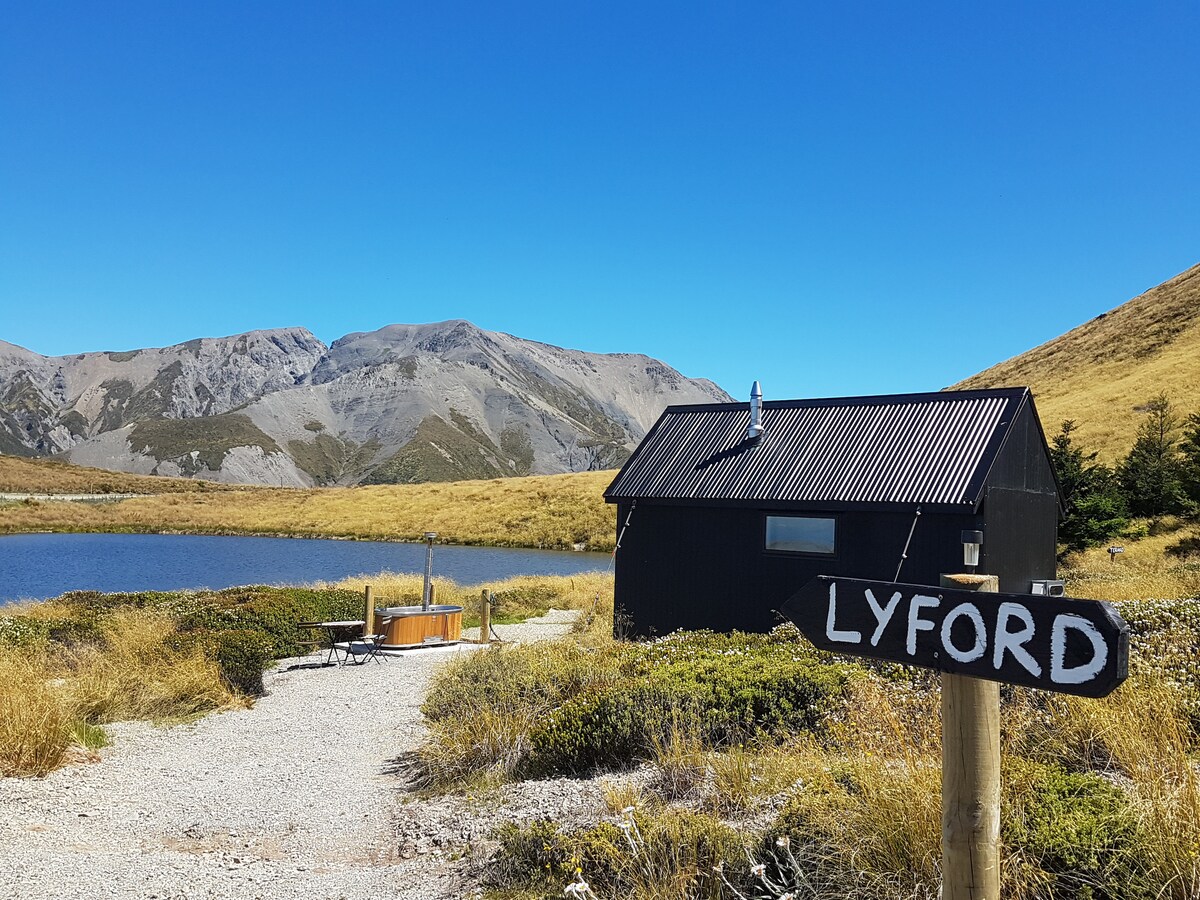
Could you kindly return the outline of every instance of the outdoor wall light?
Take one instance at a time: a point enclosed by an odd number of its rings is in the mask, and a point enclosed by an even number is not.
[[[963,564],[973,570],[979,564],[980,548],[983,542],[983,532],[976,530],[964,530],[961,534],[961,541],[963,545]]]

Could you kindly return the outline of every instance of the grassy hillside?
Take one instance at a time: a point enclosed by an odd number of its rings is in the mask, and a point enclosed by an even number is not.
[[[167,494],[130,499],[100,506],[61,502],[29,502],[0,505],[0,533],[35,531],[177,531],[224,534],[266,534],[408,540],[418,540],[425,530],[435,530],[447,541],[462,544],[570,549],[572,544],[583,542],[592,550],[611,550],[615,537],[615,512],[601,497],[615,473],[606,471],[562,475],[424,484],[308,489],[259,488]]]
[[[1077,439],[1082,446],[1100,451],[1102,460],[1112,463],[1131,447],[1139,419],[1139,406],[1164,391],[1182,413],[1200,411],[1200,264],[1151,290],[1045,344],[991,368],[954,386],[959,389],[1023,385],[1031,387],[1047,436],[1053,436],[1064,419],[1075,419],[1078,425]]]
[[[0,492],[57,493],[148,493],[217,491],[228,489],[228,485],[177,478],[135,475],[107,470],[83,467],[56,460],[0,455]]]

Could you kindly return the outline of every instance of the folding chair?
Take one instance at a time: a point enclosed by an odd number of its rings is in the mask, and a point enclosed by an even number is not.
[[[378,665],[381,661],[380,649],[387,636],[388,627],[392,621],[392,617],[383,617],[378,619],[380,633],[367,635],[349,639],[344,649],[345,655],[342,664],[360,665],[373,658]],[[354,657],[353,663],[350,658]]]

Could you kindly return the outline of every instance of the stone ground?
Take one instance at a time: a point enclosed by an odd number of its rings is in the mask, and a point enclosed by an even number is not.
[[[509,786],[482,797],[417,798],[408,791],[402,761],[424,738],[420,707],[433,672],[455,654],[479,651],[466,644],[451,648],[429,648],[358,667],[281,669],[266,676],[267,694],[250,709],[227,711],[169,728],[129,722],[109,727],[112,743],[96,761],[71,764],[41,779],[0,778],[0,898],[19,898],[390,898],[436,900],[477,896],[479,877],[493,846],[487,837],[498,822],[550,817],[566,822],[596,822],[605,814],[597,783],[558,779]],[[517,642],[559,636],[570,629],[571,613],[555,612],[518,626],[496,626],[501,638]]]

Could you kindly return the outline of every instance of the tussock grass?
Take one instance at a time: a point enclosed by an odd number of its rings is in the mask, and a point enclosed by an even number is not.
[[[68,677],[65,689],[75,716],[90,724],[139,719],[162,721],[185,719],[198,714],[233,705],[237,699],[223,679],[218,665],[197,647],[180,646],[174,642],[175,628],[173,620],[164,612],[151,609],[119,609],[101,625],[102,644],[82,646],[67,654]]]
[[[540,723],[564,702],[587,691],[620,683],[623,656],[621,648],[614,646],[595,652],[565,640],[514,647],[495,646],[483,652],[455,659],[439,671],[422,707],[431,733],[420,751],[426,785],[442,788],[459,788],[478,783],[496,783],[511,780],[526,763],[533,749],[533,737]]]
[[[605,621],[611,623],[614,587],[612,574],[598,572],[566,576],[518,576],[477,585],[459,585],[451,579],[434,576],[434,603],[463,606],[463,627],[477,627],[479,623],[482,591],[487,589],[496,595],[491,617],[494,624],[505,624],[543,615],[551,608],[579,610],[584,614],[577,624],[580,630],[603,631]],[[385,572],[352,576],[327,585],[332,588],[363,591],[368,584],[372,587],[376,608],[392,605],[416,605],[421,603],[424,582],[422,574]],[[611,640],[611,624],[607,636]]]
[[[1168,398],[1186,409],[1188,401],[1200,394],[1200,266],[1195,266],[1180,275],[1045,344],[995,366],[954,386],[960,389],[1022,385],[1031,387],[1045,431],[1053,434],[1064,419],[1076,420],[1080,445],[1099,451],[1101,461],[1112,465],[1129,450],[1140,420],[1139,407],[1167,387]]]
[[[104,745],[103,723],[139,718],[168,722],[237,703],[237,699],[221,678],[219,669],[197,649],[183,649],[173,642],[174,626],[163,613],[150,610],[119,609],[102,627],[103,641],[99,644],[85,643],[50,654],[25,646],[0,646],[0,774],[22,776],[43,775],[63,764],[72,746],[91,751]]]
[[[1074,771],[1099,771],[1123,785],[1144,841],[1138,867],[1164,889],[1158,896],[1180,900],[1200,896],[1200,780],[1195,765],[1196,736],[1186,698],[1172,685],[1158,678],[1133,678],[1108,697],[1099,700],[1018,690],[1015,701],[1006,708],[1006,752],[1025,758],[1061,764]]]
[[[41,776],[60,766],[70,744],[71,714],[61,689],[53,683],[51,673],[40,660],[32,660],[23,655],[0,652],[0,774],[7,776]]]
[[[245,534],[419,541],[426,530],[436,530],[444,542],[469,545],[569,549],[582,542],[590,550],[610,551],[615,543],[615,511],[604,503],[602,493],[612,479],[613,472],[589,472],[576,474],[430,484],[309,489],[249,488],[140,497],[99,506],[60,502],[19,503],[0,506],[0,533],[31,531],[119,531]]]
[[[136,475],[73,465],[60,460],[18,457],[0,454],[0,492],[27,493],[131,493],[202,492],[229,489],[229,485],[178,478]]]

